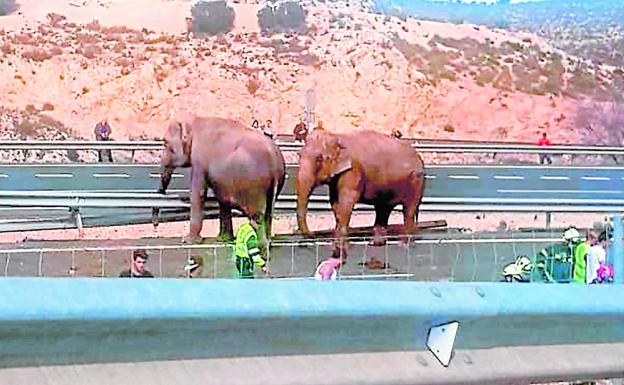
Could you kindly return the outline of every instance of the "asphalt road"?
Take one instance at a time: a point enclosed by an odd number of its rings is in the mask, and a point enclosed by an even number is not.
[[[162,204],[162,196],[156,193],[160,177],[158,165],[7,165],[0,168],[0,231],[64,228],[76,228],[76,221],[67,207],[72,206],[79,207],[84,227],[150,222],[152,204]],[[548,211],[558,212],[624,211],[624,167],[611,167],[467,166],[431,166],[426,169],[427,182],[421,211]],[[174,176],[167,198],[168,209],[162,209],[161,222],[188,219],[188,169],[179,169]],[[295,189],[297,166],[289,167],[287,182],[276,208],[277,212],[292,212],[296,198]],[[315,189],[312,206],[322,210],[329,210],[326,186]],[[366,205],[358,205],[356,209],[371,209]]]

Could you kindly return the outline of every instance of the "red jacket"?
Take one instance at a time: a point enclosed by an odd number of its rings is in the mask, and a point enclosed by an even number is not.
[[[547,146],[551,145],[551,144],[548,138],[543,138],[543,137],[539,139],[537,144],[540,146]]]

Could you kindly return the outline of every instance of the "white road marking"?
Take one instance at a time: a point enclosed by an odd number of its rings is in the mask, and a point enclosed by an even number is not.
[[[131,176],[127,174],[103,174],[97,173],[92,175],[94,176],[92,177],[99,178],[128,178]]]
[[[540,176],[540,179],[547,180],[569,180],[570,178],[566,176]]]
[[[472,180],[476,180],[480,179],[480,177],[476,175],[449,175],[448,178],[451,179],[459,179]]]
[[[64,173],[62,174],[35,174],[35,177],[40,178],[73,178],[74,174]]]
[[[157,173],[151,173],[149,174],[151,178],[161,178],[161,175],[163,174]],[[179,174],[173,173],[172,176],[172,178],[183,178],[184,176],[183,174]]]
[[[525,178],[521,176],[512,176],[500,175],[496,175],[495,174],[494,179],[507,180],[524,180]]]
[[[586,180],[597,181],[609,181],[612,179],[609,177],[596,177],[588,176],[584,176],[580,179]]]

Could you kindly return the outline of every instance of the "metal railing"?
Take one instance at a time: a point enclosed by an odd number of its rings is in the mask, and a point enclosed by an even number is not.
[[[339,271],[341,279],[393,279],[428,281],[499,281],[502,267],[520,255],[534,255],[547,245],[561,241],[561,234],[553,232],[529,232],[522,234],[506,233],[475,236],[466,234],[408,236],[405,243],[389,236],[385,245],[380,247],[370,245],[370,237],[351,237],[347,262]],[[191,257],[200,258],[203,262],[202,278],[232,278],[234,271],[232,259],[232,244],[221,243],[196,245],[180,244],[158,244],[70,247],[60,248],[48,247],[0,249],[0,267],[4,276],[37,276],[42,277],[93,276],[106,277],[115,276],[129,266],[131,251],[136,248],[146,249],[150,257],[147,267],[158,277],[184,277],[183,264]],[[258,278],[310,278],[319,262],[332,254],[333,238],[324,239],[274,240],[268,252],[269,277],[259,273]]]
[[[556,154],[561,155],[565,154],[580,155],[601,155],[620,156],[624,155],[624,147],[606,146],[562,145],[540,146],[532,144],[489,142],[476,143],[472,141],[446,141],[424,140],[413,140],[412,146],[422,152],[466,153],[535,154]],[[163,146],[163,141],[52,141],[36,140],[14,141],[2,140],[0,144],[0,151],[7,150],[124,150],[132,151],[139,150],[161,150]],[[297,151],[302,148],[303,143],[295,141],[278,139],[276,142],[283,151]]]
[[[0,383],[44,383],[53,379],[55,384],[76,385],[88,377],[93,384],[108,384],[113,377],[120,383],[134,383],[136,378],[160,383],[198,383],[239,384],[414,384],[420,385],[525,383],[614,377],[622,374],[621,352],[624,348],[624,306],[619,285],[590,288],[578,285],[390,282],[319,282],[260,280],[200,280],[26,279],[0,279],[3,302],[0,312]]]

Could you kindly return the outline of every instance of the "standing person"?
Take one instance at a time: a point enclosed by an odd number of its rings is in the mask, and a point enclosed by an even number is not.
[[[266,274],[268,271],[266,266],[266,262],[261,253],[257,232],[258,231],[257,224],[247,220],[239,227],[236,237],[233,257],[237,272],[238,278],[254,278],[253,271],[254,265]]]
[[[95,125],[94,132],[96,141],[110,141],[110,136],[112,131],[108,122],[105,118]],[[113,163],[113,160],[111,150],[104,149],[102,150],[98,150],[98,163],[106,162]]]
[[[274,131],[273,133],[272,120],[270,119],[269,118],[266,122],[265,126],[263,128],[263,132],[264,134],[272,139],[274,139],[275,135]]]
[[[119,277],[126,278],[154,278],[153,274],[145,268],[145,264],[146,264],[149,257],[145,249],[134,249],[132,256],[132,261],[129,269],[122,271],[119,275]]]
[[[338,273],[338,268],[342,265],[341,258],[331,257],[319,263],[315,272],[314,279],[317,280],[336,280]]]
[[[308,130],[306,124],[302,121],[304,120],[300,120],[300,122],[296,124],[293,130],[294,137],[296,141],[305,142],[308,132]]]
[[[605,248],[606,244],[606,231],[603,231],[597,238],[594,233],[590,238],[590,248],[587,255],[587,270],[586,283],[590,284],[594,283],[598,283],[602,280],[599,276],[599,271],[602,266],[606,266],[606,252]]]
[[[391,136],[392,136],[398,139],[401,139],[403,135],[401,131],[395,128],[395,129],[392,130]]]
[[[574,283],[585,284],[587,279],[587,255],[590,249],[590,245],[585,241],[581,239],[579,231],[573,227],[569,227],[564,233],[563,237],[572,251],[573,268],[572,273],[572,282]]]
[[[548,138],[547,137],[547,133],[543,131],[542,136],[538,141],[537,144],[539,146],[550,146],[551,144]],[[546,164],[544,163],[552,164],[552,158],[551,154],[544,154],[540,153],[539,156],[540,164]]]
[[[256,119],[254,119],[251,126],[252,130],[259,131],[260,131],[259,125],[259,121]]]

